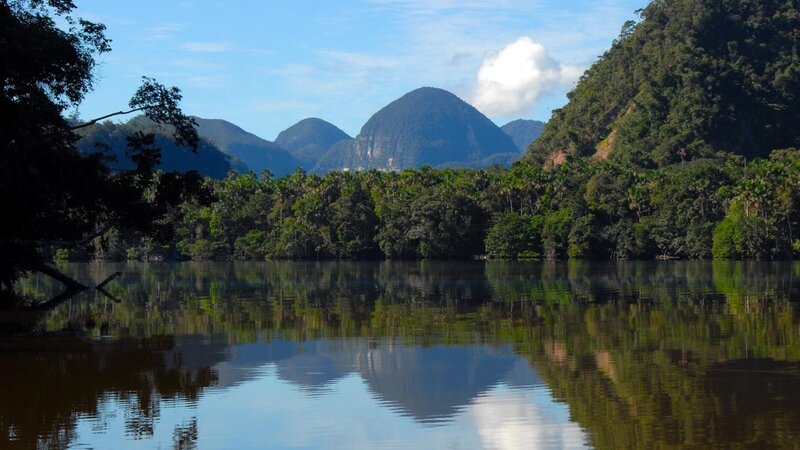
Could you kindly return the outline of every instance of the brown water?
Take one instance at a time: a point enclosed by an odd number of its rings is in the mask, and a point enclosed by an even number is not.
[[[676,263],[383,263],[308,263],[68,265],[61,268],[87,282],[98,282],[118,269],[124,274],[107,287],[120,304],[92,290],[36,319],[36,334],[0,337],[0,448],[596,448],[711,447],[789,448],[800,445],[800,324],[797,305],[800,264]],[[19,286],[25,293],[46,298],[57,294],[57,285],[36,277]]]

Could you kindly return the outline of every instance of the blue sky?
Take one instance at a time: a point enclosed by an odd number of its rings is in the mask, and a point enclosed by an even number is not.
[[[583,70],[607,49],[625,21],[636,17],[634,11],[646,5],[645,0],[523,0],[330,0],[326,1],[232,0],[140,0],[136,1],[78,0],[78,15],[107,25],[113,51],[100,59],[95,89],[80,106],[79,114],[86,119],[124,108],[143,75],[183,89],[185,112],[201,117],[226,119],[264,138],[273,140],[280,131],[306,117],[321,117],[355,136],[371,115],[387,103],[420,86],[446,88],[479,109],[500,125],[515,118],[548,119],[552,110],[566,103],[565,95]]]

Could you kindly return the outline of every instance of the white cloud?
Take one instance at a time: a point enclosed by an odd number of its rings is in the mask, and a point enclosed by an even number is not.
[[[547,389],[508,390],[500,387],[476,398],[470,406],[468,413],[472,418],[483,443],[486,448],[505,449],[574,448],[587,448],[587,436],[580,426],[569,418],[569,413],[566,405],[555,402]]]
[[[478,72],[473,95],[473,105],[486,114],[492,116],[505,116],[522,113],[529,109],[539,97],[555,92],[557,88],[572,84],[579,78],[583,70],[576,66],[561,63],[550,56],[544,46],[527,37],[521,37],[500,51],[485,58]]]
[[[175,34],[185,29],[187,25],[180,23],[166,23],[150,28],[146,34],[138,40],[147,41],[161,41],[169,39]]]

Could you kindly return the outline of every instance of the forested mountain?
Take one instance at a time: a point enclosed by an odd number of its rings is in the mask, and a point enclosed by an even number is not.
[[[218,119],[206,119],[195,117],[198,125],[198,134],[203,138],[213,143],[226,153],[236,158],[246,165],[248,169],[260,174],[267,168],[274,176],[282,176],[291,172],[303,164],[296,159],[283,147],[254,135],[227,121]]]
[[[317,167],[319,171],[342,169],[360,170],[373,168],[391,170],[420,167],[426,165],[437,167],[467,166],[471,167],[482,166],[485,159],[495,157],[499,154],[516,154],[517,150],[511,138],[477,110],[451,93],[441,89],[427,87],[415,90],[384,107],[369,119],[355,139],[338,144],[322,159]]]
[[[313,168],[330,147],[340,141],[352,138],[333,124],[318,118],[306,118],[279,133],[275,141],[276,144],[286,149],[308,169]]]
[[[157,168],[166,171],[188,172],[195,169],[200,175],[218,179],[224,178],[230,169],[244,170],[245,168],[208,141],[201,139],[195,155],[189,148],[178,146],[169,130],[156,124],[142,116],[138,116],[121,125],[110,122],[100,123],[78,130],[81,139],[78,143],[78,148],[82,153],[87,154],[100,151],[113,159],[108,164],[110,168],[117,170],[130,170],[136,166],[130,157],[127,138],[138,132],[155,133],[155,146],[161,149],[161,158]]]
[[[540,121],[532,120],[518,119],[504,125],[500,128],[511,138],[520,151],[524,152],[530,145],[530,144],[540,136],[543,130],[545,124]]]
[[[553,114],[542,135],[529,149],[527,159],[536,162],[559,162],[574,155],[626,161],[636,166],[655,167],[712,155],[718,151],[731,152],[748,157],[765,156],[774,149],[800,146],[800,53],[800,17],[796,0],[733,1],[657,0],[640,11],[641,22],[627,22],[611,48],[584,75],[569,96],[569,103]]]

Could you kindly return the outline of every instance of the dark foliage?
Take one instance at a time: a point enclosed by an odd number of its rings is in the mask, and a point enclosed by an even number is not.
[[[128,142],[133,169],[111,172],[100,154],[81,155],[76,146],[78,138],[74,131],[84,125],[69,123],[64,117],[64,111],[77,105],[92,88],[96,55],[110,51],[110,43],[104,34],[105,26],[71,16],[75,7],[71,1],[0,1],[0,77],[3,81],[0,97],[0,192],[0,283],[0,297],[7,298],[15,280],[28,270],[50,270],[43,266],[43,252],[53,245],[72,247],[83,245],[112,226],[135,229],[143,233],[162,234],[162,223],[167,220],[177,203],[202,190],[198,175],[189,173],[186,177],[153,172],[161,157],[152,137],[136,134]],[[196,149],[197,137],[191,121],[176,108],[181,95],[177,89],[164,87],[152,80],[147,78],[129,105],[156,120],[166,121],[172,125],[178,142]],[[59,28],[53,16],[66,26]],[[166,192],[185,188],[189,191]]]

